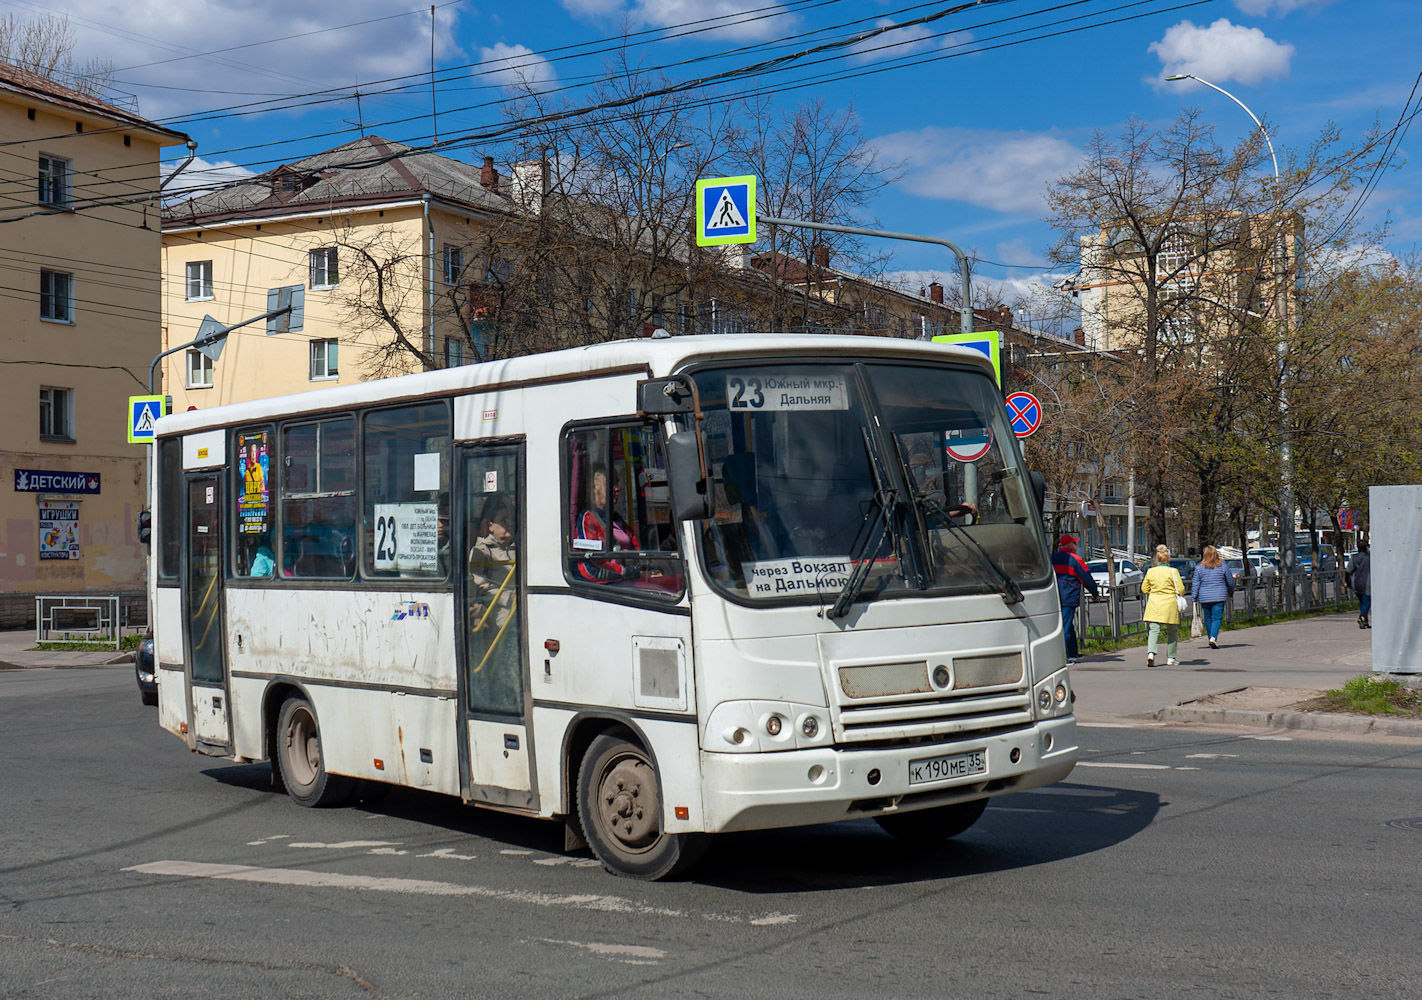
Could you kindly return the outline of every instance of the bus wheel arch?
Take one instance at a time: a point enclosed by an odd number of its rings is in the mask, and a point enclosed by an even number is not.
[[[639,735],[626,727],[615,725],[600,729],[587,744],[576,773],[576,806],[583,835],[594,855],[612,873],[650,881],[677,876],[697,863],[706,850],[706,835],[664,832],[661,781],[654,754]]]
[[[321,746],[320,727],[315,707],[307,695],[298,689],[293,689],[281,700],[273,733],[274,749],[274,764],[289,796],[300,805],[309,808],[340,805],[350,800],[357,788],[354,779],[330,773],[326,768]]]

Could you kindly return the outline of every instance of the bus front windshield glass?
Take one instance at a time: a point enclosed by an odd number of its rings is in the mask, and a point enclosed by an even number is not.
[[[985,375],[960,369],[908,363],[747,364],[697,372],[705,449],[714,489],[714,516],[702,523],[702,554],[711,579],[734,597],[751,601],[796,599],[832,603],[850,587],[855,598],[1012,590],[1016,584],[1044,585],[1049,563],[1023,471],[1018,465],[1001,397]]]

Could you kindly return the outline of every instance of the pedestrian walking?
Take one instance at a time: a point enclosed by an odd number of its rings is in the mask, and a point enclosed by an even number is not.
[[[1370,629],[1371,589],[1369,544],[1365,541],[1359,541],[1358,550],[1348,571],[1349,584],[1358,596],[1359,602],[1358,626],[1362,629]]]
[[[1058,552],[1052,556],[1051,561],[1057,584],[1062,612],[1064,637],[1068,664],[1074,664],[1079,656],[1078,638],[1076,632],[1076,619],[1083,587],[1087,588],[1095,600],[1100,598],[1100,592],[1089,570],[1076,551],[1078,539],[1070,535],[1062,535],[1059,540]]]
[[[1204,549],[1203,555],[1192,576],[1191,599],[1200,605],[1210,649],[1218,649],[1218,638],[1225,605],[1233,596],[1235,585],[1233,574],[1226,569],[1216,547],[1208,544]]]
[[[1141,584],[1141,592],[1148,597],[1142,619],[1148,623],[1148,646],[1147,667],[1154,667],[1161,626],[1165,626],[1167,646],[1167,666],[1177,666],[1178,633],[1180,620],[1186,601],[1186,590],[1177,569],[1169,565],[1171,553],[1166,545],[1157,545],[1153,566],[1146,574]]]

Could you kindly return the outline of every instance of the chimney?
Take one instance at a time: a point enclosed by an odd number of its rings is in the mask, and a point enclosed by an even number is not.
[[[491,190],[497,190],[499,177],[492,156],[484,156],[483,163],[480,173],[480,183],[482,187]]]
[[[941,305],[944,301],[944,288],[939,282],[935,281],[929,285],[929,297],[931,302]]]
[[[1075,345],[1085,348],[1085,335],[1083,327],[1078,327],[1073,330],[1072,338]]]
[[[816,245],[811,247],[811,254],[812,262],[816,267],[823,268],[829,268],[830,254],[829,248],[823,245]]]

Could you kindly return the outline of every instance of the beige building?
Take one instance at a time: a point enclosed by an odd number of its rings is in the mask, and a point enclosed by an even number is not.
[[[206,316],[230,327],[275,308],[277,289],[298,287],[305,302],[299,330],[268,334],[274,324],[258,322],[230,333],[216,362],[197,350],[178,351],[165,360],[163,382],[176,411],[299,392],[413,370],[467,363],[470,346],[460,327],[472,323],[477,337],[477,296],[470,291],[482,283],[492,263],[475,250],[513,206],[489,158],[480,168],[375,137],[365,137],[207,194],[169,203],[164,207],[162,245],[164,351],[194,340]]]
[[[0,347],[0,421],[8,430],[2,451],[4,481],[0,499],[0,627],[21,627],[35,616],[35,594],[141,594],[146,552],[137,537],[136,521],[145,497],[145,448],[126,443],[125,418],[128,396],[145,394],[149,362],[159,352],[160,303],[158,210],[159,160],[164,147],[184,144],[188,137],[150,123],[131,112],[16,67],[0,64],[0,129],[7,188],[0,262],[7,319]]]

